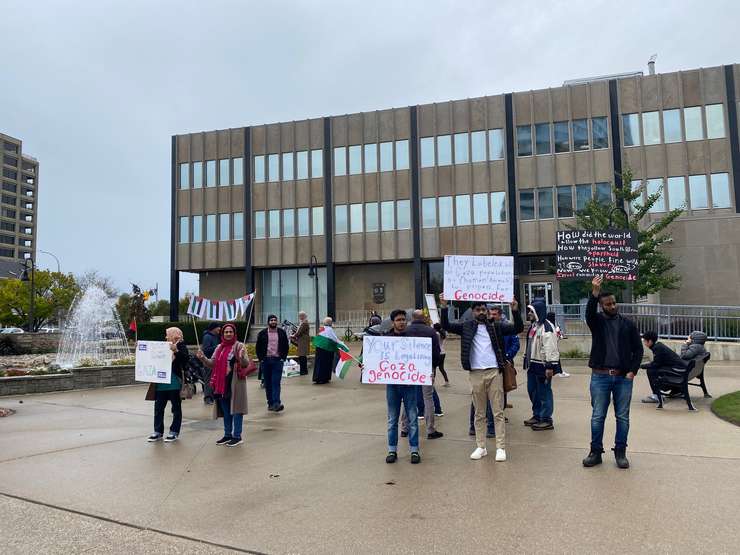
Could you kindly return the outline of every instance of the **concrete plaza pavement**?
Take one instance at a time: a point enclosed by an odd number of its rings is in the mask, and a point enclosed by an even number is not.
[[[248,381],[250,412],[245,423],[245,444],[234,449],[214,445],[223,429],[198,398],[184,402],[185,421],[179,442],[150,444],[144,440],[151,431],[153,404],[144,400],[145,385],[0,399],[0,405],[17,410],[16,415],[0,419],[0,553],[216,553],[236,551],[263,553],[576,553],[612,552],[737,553],[740,535],[736,517],[740,512],[740,429],[713,416],[707,400],[694,391],[698,412],[689,413],[683,400],[671,401],[662,412],[639,401],[649,391],[644,373],[638,376],[633,396],[629,452],[632,469],[618,470],[609,450],[602,466],[584,470],[580,461],[588,452],[590,421],[587,369],[582,365],[569,367],[572,377],[555,379],[555,431],[533,432],[520,423],[530,415],[524,387],[511,394],[507,432],[508,462],[495,464],[492,455],[480,461],[468,460],[475,443],[468,435],[469,388],[466,373],[460,370],[456,342],[448,342],[451,387],[438,387],[445,414],[437,423],[445,438],[422,442],[422,464],[410,465],[405,440],[400,440],[398,463],[386,465],[385,398],[383,386],[360,386],[356,369],[346,380],[315,387],[308,376],[283,380],[284,413],[267,413],[262,391],[253,377]],[[707,372],[709,388],[713,396],[740,389],[740,366],[710,364]],[[610,410],[604,445],[613,441],[614,421]]]

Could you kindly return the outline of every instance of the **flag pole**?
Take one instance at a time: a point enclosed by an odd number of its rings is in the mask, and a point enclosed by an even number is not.
[[[251,317],[252,317],[255,300],[254,297],[250,300],[249,316],[246,320],[246,329],[243,343],[246,345],[251,323]]]
[[[200,349],[199,340],[197,327],[196,324],[195,317],[191,315],[193,327],[195,332],[196,344],[199,351]]]

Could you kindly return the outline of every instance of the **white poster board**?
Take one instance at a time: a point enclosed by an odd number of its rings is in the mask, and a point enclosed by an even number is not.
[[[444,259],[444,298],[448,301],[478,301],[496,303],[511,302],[513,298],[514,261],[512,256],[480,256],[446,255]]]
[[[142,382],[169,384],[171,379],[171,371],[172,357],[173,353],[170,347],[170,343],[165,341],[138,341],[136,346],[135,367],[135,380]]]
[[[433,324],[440,323],[440,318],[434,294],[426,294],[424,295],[430,318]]]
[[[363,341],[363,355],[362,383],[375,384],[432,385],[432,338],[379,336],[364,336]]]

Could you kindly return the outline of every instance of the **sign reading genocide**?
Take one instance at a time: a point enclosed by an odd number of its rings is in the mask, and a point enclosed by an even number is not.
[[[557,262],[556,278],[561,279],[588,279],[601,274],[606,280],[633,281],[637,278],[638,254],[637,233],[631,230],[606,230],[602,231],[586,230],[558,231],[556,236]]]
[[[362,368],[362,383],[373,384],[432,385],[432,338],[379,336],[364,336],[363,341]]]
[[[512,256],[478,256],[446,255],[444,259],[444,298],[449,301],[460,301],[509,302],[513,301],[514,261]]]
[[[163,383],[167,384],[170,383],[171,375],[172,351],[170,347],[170,343],[165,341],[138,341],[136,346],[135,367],[135,380],[140,382]]]

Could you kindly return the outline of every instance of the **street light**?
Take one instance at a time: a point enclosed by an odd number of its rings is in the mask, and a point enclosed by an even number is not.
[[[313,278],[314,280],[315,308],[315,334],[318,335],[319,331],[319,293],[318,270],[318,262],[316,256],[312,255],[310,259],[308,277]]]
[[[57,266],[57,273],[61,273],[60,268],[60,262],[57,256],[50,252],[42,250],[39,250],[40,253],[43,253],[51,256],[56,260]]]
[[[34,319],[35,297],[35,265],[32,258],[24,259],[24,268],[19,281],[26,282],[31,281],[31,292],[29,316],[28,327],[28,332],[30,333],[34,331]],[[29,275],[28,265],[29,261],[31,265],[30,280]]]

